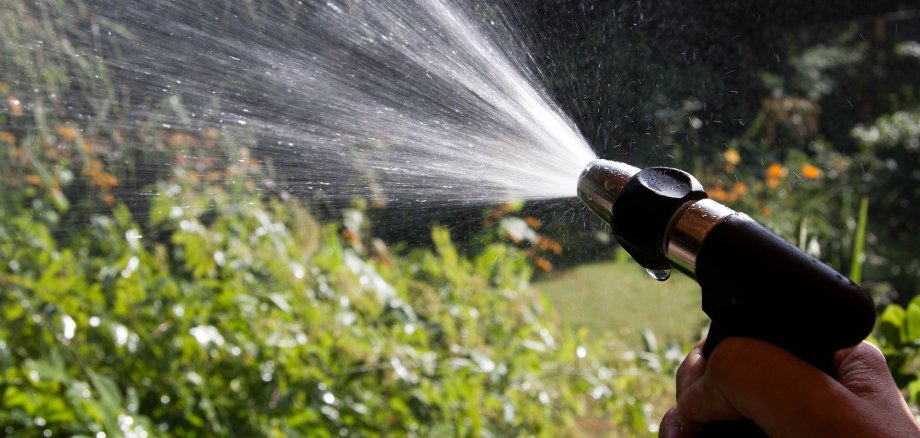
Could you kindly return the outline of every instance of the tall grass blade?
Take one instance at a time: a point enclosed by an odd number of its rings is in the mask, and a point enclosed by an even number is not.
[[[869,201],[868,196],[862,196],[860,203],[859,214],[855,239],[854,238],[853,252],[850,273],[850,278],[857,283],[861,282],[862,267],[864,260],[864,247],[866,235],[868,207]]]

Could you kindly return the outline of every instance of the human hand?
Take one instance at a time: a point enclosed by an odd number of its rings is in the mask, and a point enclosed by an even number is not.
[[[731,421],[743,418],[751,419],[770,436],[859,436],[890,436],[895,437],[920,436],[920,429],[891,376],[882,353],[872,344],[863,342],[855,347],[838,351],[835,356],[836,380],[792,354],[770,343],[750,338],[727,338],[719,343],[708,359],[702,357],[703,341],[697,343],[677,371],[677,405],[664,416],[659,429],[661,438],[693,437],[705,424],[717,421]]]

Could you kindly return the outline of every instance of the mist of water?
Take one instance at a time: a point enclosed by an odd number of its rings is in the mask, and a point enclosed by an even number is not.
[[[199,3],[163,1],[140,4],[110,3],[99,9],[110,20],[127,24],[134,37],[122,48],[127,55],[112,64],[137,96],[168,95],[185,108],[183,117],[201,124],[230,124],[256,133],[261,147],[277,164],[300,176],[294,185],[306,192],[323,188],[336,197],[367,196],[398,204],[405,202],[497,203],[510,199],[531,200],[574,196],[578,173],[595,156],[586,142],[539,85],[517,23],[500,9],[476,8],[447,0],[316,2],[298,6],[296,21],[289,18],[292,10],[268,5],[256,13],[262,25],[233,27],[234,16],[216,17]]]

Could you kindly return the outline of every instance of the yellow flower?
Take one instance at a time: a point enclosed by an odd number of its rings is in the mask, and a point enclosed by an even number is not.
[[[731,165],[736,165],[740,163],[741,159],[740,154],[737,150],[733,148],[729,148],[723,152],[723,158],[726,162]]]
[[[801,170],[803,178],[811,180],[819,178],[822,174],[822,170],[819,168],[808,163],[803,165]]]

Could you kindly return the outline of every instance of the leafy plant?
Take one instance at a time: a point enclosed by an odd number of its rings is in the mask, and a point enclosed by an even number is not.
[[[889,305],[880,316],[876,334],[877,344],[885,355],[890,369],[899,387],[904,388],[908,399],[916,407],[920,402],[920,297],[916,297],[905,307],[895,304]]]
[[[57,434],[239,435],[342,434],[481,435],[556,434],[592,419],[634,433],[644,433],[658,421],[643,401],[671,385],[649,357],[620,358],[601,340],[557,328],[544,300],[528,288],[534,254],[496,240],[486,242],[469,258],[453,247],[448,229],[432,229],[433,250],[392,251],[366,233],[361,210],[345,210],[343,222],[319,223],[295,197],[264,195],[255,181],[264,176],[259,164],[242,149],[211,171],[195,160],[175,162],[171,176],[154,183],[148,210],[131,211],[118,201],[107,211],[96,206],[84,221],[63,220],[73,213],[53,202],[55,186],[35,185],[24,191],[4,190],[0,219],[0,311],[6,323],[0,328],[0,370],[3,374],[0,428],[10,435],[37,428]]]

